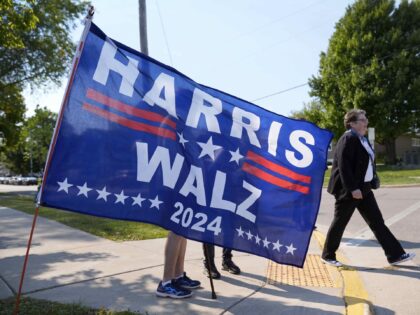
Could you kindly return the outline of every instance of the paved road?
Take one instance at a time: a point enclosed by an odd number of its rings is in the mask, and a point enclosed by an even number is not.
[[[372,303],[376,315],[389,315],[391,310],[396,310],[395,314],[420,314],[420,304],[418,300],[418,294],[420,287],[420,230],[419,226],[420,218],[420,187],[396,187],[392,188],[382,188],[375,192],[376,197],[386,223],[391,230],[407,251],[417,253],[413,265],[402,268],[389,267],[382,250],[364,221],[360,214],[356,211],[349,224],[344,235],[340,250],[349,260],[351,264],[358,272],[369,295],[369,299]],[[324,191],[317,221],[317,226],[322,233],[326,234],[333,215],[334,203],[334,198]]]
[[[19,185],[8,185],[0,184],[0,193],[9,193],[16,194],[29,195],[34,196],[37,190],[37,185],[31,185],[27,186]]]
[[[396,187],[392,188],[382,188],[375,192],[375,195],[384,218],[388,226],[395,235],[401,242],[403,246],[407,251],[414,252],[420,258],[420,231],[419,227],[420,217],[420,187]],[[360,240],[368,240],[373,238],[373,236],[359,213],[356,211],[349,223],[343,241],[350,240],[354,243],[354,239],[358,239],[359,246],[363,245]],[[334,206],[334,197],[324,191],[323,194],[319,213],[317,221],[317,225],[321,230],[326,232],[333,216]]]

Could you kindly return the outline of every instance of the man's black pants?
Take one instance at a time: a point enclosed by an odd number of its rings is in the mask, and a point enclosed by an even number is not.
[[[345,229],[356,207],[382,247],[389,262],[395,261],[398,258],[405,252],[400,243],[385,224],[381,213],[373,193],[369,188],[363,195],[363,199],[354,199],[348,196],[341,198],[336,198],[334,218],[327,234],[322,256],[325,259],[329,259],[336,260],[336,252],[338,249]]]
[[[213,244],[203,243],[203,251],[205,256],[206,254],[206,248],[209,256],[210,263],[214,263],[215,251],[215,247]],[[231,260],[232,258],[232,249],[227,248],[223,248],[223,261]]]

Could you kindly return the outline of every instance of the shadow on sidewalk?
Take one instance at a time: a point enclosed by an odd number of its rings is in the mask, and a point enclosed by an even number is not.
[[[358,244],[359,239],[351,238],[347,238],[343,237],[341,243],[351,247],[353,246],[362,247],[366,247],[370,248],[374,247],[378,247],[379,250],[381,250],[380,246],[376,239],[373,238],[368,240],[363,240],[362,244]],[[420,242],[413,242],[409,241],[399,240],[403,248],[407,250],[412,249],[420,249]],[[355,241],[357,245],[352,245]]]
[[[86,305],[97,307],[103,307],[115,310],[127,310],[146,312],[153,314],[266,314],[278,314],[289,313],[293,314],[334,315],[342,314],[342,310],[337,312],[324,310],[320,307],[325,303],[330,303],[338,306],[342,304],[339,298],[302,288],[287,286],[280,288],[267,288],[237,280],[236,284],[245,286],[253,292],[258,290],[258,296],[251,294],[246,297],[228,291],[226,295],[216,289],[219,298],[212,301],[210,291],[207,287],[194,291],[194,297],[184,300],[176,300],[156,297],[154,290],[161,279],[151,274],[136,275],[132,274],[128,283],[126,277],[109,277],[65,287],[56,288],[48,291],[36,292],[29,296],[36,298],[45,298],[67,303],[78,301]],[[315,307],[318,303],[320,308]],[[282,297],[283,301],[277,297]]]
[[[367,272],[376,274],[380,274],[393,276],[400,277],[407,277],[420,280],[420,266],[403,266],[405,265],[397,266],[388,266],[380,268],[352,265],[347,265],[344,267],[352,269],[363,272]]]
[[[85,264],[85,262],[87,267],[95,262],[113,257],[113,255],[97,253],[85,253],[77,254],[65,252],[58,252],[50,254],[31,254],[29,258],[24,281],[23,289],[23,293],[36,291],[41,289],[54,287],[92,278],[98,277],[100,273],[93,268],[88,268],[81,270],[80,263]],[[24,260],[24,256],[12,256],[0,260],[0,274],[15,291],[17,290],[21,275]],[[63,269],[63,264],[67,264],[67,268]]]
[[[215,290],[219,298],[215,300],[211,299],[209,284],[203,281],[203,288],[194,291],[194,297],[187,300],[178,300],[158,298],[154,295],[156,287],[160,280],[161,266],[147,266],[133,270],[124,269],[124,265],[115,266],[115,262],[105,262],[108,259],[117,257],[108,253],[94,252],[89,252],[78,254],[61,251],[56,253],[42,254],[31,254],[29,262],[23,290],[29,297],[68,303],[79,303],[96,308],[103,307],[115,310],[132,310],[157,314],[221,314],[225,313],[234,314],[304,314],[315,315],[324,314],[329,315],[342,314],[343,300],[328,291],[317,288],[301,287],[280,284],[263,286],[266,280],[264,276],[243,272],[239,277],[224,277],[222,281],[234,287],[247,288],[250,292],[247,296],[233,292],[224,292],[217,288],[219,281],[215,281]],[[0,266],[1,274],[16,288],[20,275],[23,256],[13,256],[0,260]],[[388,310],[383,310],[382,314],[393,314]],[[103,262],[100,269],[94,267]],[[340,311],[331,311],[331,306]]]

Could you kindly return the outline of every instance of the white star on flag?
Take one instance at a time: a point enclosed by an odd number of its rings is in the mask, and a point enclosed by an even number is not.
[[[95,190],[99,193],[98,194],[97,200],[102,199],[106,202],[107,202],[107,196],[111,194],[110,193],[106,191],[106,186],[104,186],[102,190]]]
[[[287,250],[286,254],[289,253],[293,255],[294,255],[294,251],[298,248],[294,248],[293,245],[293,243],[291,243],[290,246],[286,246]]]
[[[200,158],[206,155],[207,155],[213,160],[215,160],[215,151],[222,148],[221,146],[215,145],[213,143],[212,137],[210,137],[207,142],[208,143],[197,142],[198,144],[202,149],[202,150],[198,158]]]
[[[177,133],[179,137],[179,143],[181,143],[185,149],[185,143],[190,142],[183,137],[183,133]]]
[[[155,198],[156,199],[150,199],[148,200],[152,203],[151,204],[150,208],[156,207],[159,211],[159,207],[162,202],[163,204],[163,201],[160,201],[157,195]]]
[[[239,161],[242,157],[243,159],[243,155],[240,154],[239,149],[238,147],[236,151],[229,151],[231,155],[231,158],[229,162],[235,161],[233,162],[236,162],[239,166]]]
[[[80,195],[84,195],[87,199],[88,195],[88,192],[92,190],[92,189],[87,187],[87,182],[85,182],[83,186],[77,186],[79,189],[79,191],[77,195],[79,196]]]
[[[131,197],[133,200],[132,206],[137,205],[139,205],[141,208],[142,204],[142,203],[145,199],[146,198],[142,198],[140,193],[136,196],[138,197]]]
[[[269,248],[269,244],[272,243],[268,241],[267,238],[266,236],[264,240],[261,241],[263,241],[263,245],[265,248]]]
[[[124,191],[122,190],[120,194],[113,194],[115,195],[117,199],[116,198],[115,204],[120,203],[122,203],[124,206],[125,202],[125,198],[126,199],[129,197],[124,195]]]
[[[278,239],[276,243],[272,243],[273,247],[273,251],[274,250],[280,251],[280,247],[284,246],[283,245],[279,243]]]
[[[238,230],[238,227],[236,230],[238,233],[238,237],[242,237],[243,239],[243,236],[244,232],[241,228],[240,226]]]
[[[73,186],[73,185],[68,183],[67,178],[65,178],[65,180],[61,182],[57,182],[59,185],[58,192],[62,190],[66,192],[68,195],[68,188]]]
[[[255,243],[259,245],[261,240],[261,238],[259,238],[258,233],[255,237]]]
[[[250,231],[249,229],[249,232],[245,233],[246,235],[247,233],[248,240],[251,240],[253,236],[253,235]]]

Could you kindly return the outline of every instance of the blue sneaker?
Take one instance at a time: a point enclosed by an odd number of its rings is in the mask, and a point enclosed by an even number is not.
[[[187,298],[191,296],[192,296],[192,292],[190,290],[186,289],[180,287],[175,284],[175,280],[172,280],[171,282],[165,285],[162,284],[162,281],[160,282],[156,291],[156,295],[159,297],[167,297],[177,299]]]
[[[175,279],[175,283],[176,285],[185,289],[195,289],[200,287],[201,286],[201,282],[196,280],[193,280],[188,277],[185,272],[184,272],[183,276],[177,279]]]
[[[405,253],[398,257],[397,259],[390,262],[389,261],[390,265],[398,265],[398,264],[412,259],[417,255],[414,253]]]

